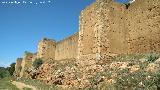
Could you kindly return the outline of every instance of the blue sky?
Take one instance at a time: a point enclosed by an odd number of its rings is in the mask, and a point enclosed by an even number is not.
[[[51,2],[52,3],[38,4],[40,5],[26,4],[4,4],[0,3],[0,54],[0,66],[7,66],[13,62],[15,62],[17,57],[22,57],[24,53],[24,51],[36,52],[38,43],[41,39],[45,37],[57,40],[57,41],[69,36],[76,32],[78,32],[79,28],[79,19],[80,11],[84,9],[87,6],[96,0],[50,0]],[[30,0],[30,1],[35,2],[40,2],[41,0]],[[3,0],[7,2],[12,1],[16,1],[14,0]],[[43,0],[41,1],[45,1],[47,2],[49,0]],[[16,0],[19,1],[23,1],[21,0]],[[122,0],[125,1],[127,0]]]

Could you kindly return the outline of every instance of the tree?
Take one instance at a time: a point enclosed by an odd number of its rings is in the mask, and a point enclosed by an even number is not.
[[[13,63],[9,66],[11,67],[7,67],[8,70],[11,76],[12,76],[15,70],[15,64],[17,63]]]
[[[5,68],[4,67],[0,67],[0,79],[5,77],[9,77],[10,75],[9,71]]]

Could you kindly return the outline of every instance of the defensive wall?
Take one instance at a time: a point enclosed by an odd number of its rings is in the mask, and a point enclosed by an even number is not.
[[[78,54],[78,41],[79,37],[78,39],[79,35],[78,33],[75,34],[61,41],[57,42],[56,46],[55,55],[55,60],[62,60],[66,59],[77,58]]]
[[[22,67],[20,74],[20,77],[27,77],[27,73],[26,72],[30,69],[32,68],[32,63],[35,58],[34,59],[34,54],[30,53],[28,53],[24,55],[21,65]]]
[[[43,39],[39,42],[37,56],[37,58],[40,58],[45,61],[48,60],[53,59],[51,60],[55,60],[55,56],[56,42],[55,40],[45,38]]]
[[[62,60],[66,59],[77,58],[78,54],[78,40],[79,34],[77,33],[73,35],[67,38],[66,38],[63,40],[57,42],[53,40],[44,38],[45,39],[41,40],[38,46],[38,49],[37,58],[40,58],[45,61],[48,60]]]
[[[80,17],[80,31],[77,33],[61,41],[57,42],[53,40],[44,38],[38,45],[38,50],[36,58],[42,58],[44,61],[49,60],[62,60],[67,59],[76,58],[79,63],[80,66],[88,66],[96,63],[96,61],[101,60],[110,60],[110,57],[120,54],[146,53],[153,52],[159,52],[160,50],[160,1],[158,0],[137,0],[134,2],[128,7],[124,4],[117,3],[112,0],[98,0],[92,4],[82,11]],[[24,72],[24,67],[31,67],[31,63],[28,59],[27,55],[22,62],[22,69]]]
[[[21,66],[23,58],[17,58],[15,66],[15,70],[16,76],[20,76],[20,71],[21,73],[22,66]]]
[[[128,7],[124,4],[117,3],[112,0],[97,0],[96,2],[91,5],[81,12],[80,19],[80,27],[78,48],[78,58],[81,65],[91,65],[97,62],[94,61],[97,60],[103,60],[116,55],[121,54],[143,53],[154,52],[159,52],[160,50],[160,1],[158,0],[137,0],[134,2]]]

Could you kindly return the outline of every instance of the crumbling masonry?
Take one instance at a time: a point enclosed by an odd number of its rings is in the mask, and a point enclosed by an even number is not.
[[[22,67],[21,66],[23,58],[17,58],[16,64],[15,67],[15,72],[18,77],[20,76],[20,74]]]
[[[91,65],[97,62],[94,61],[97,60],[106,60],[113,56],[120,54],[144,53],[153,52],[159,52],[160,50],[160,1],[158,0],[137,0],[133,3],[126,10],[126,6],[124,4],[120,4],[112,1],[113,0],[97,0],[96,2],[91,5],[81,12],[80,19],[80,24],[78,56],[79,62],[82,66],[87,65]]]
[[[40,42],[38,47],[37,58],[43,58],[44,61],[49,60],[62,60],[66,59],[75,58],[81,67],[82,66],[88,66],[96,63],[96,60],[108,60],[109,63],[110,57],[120,54],[144,53],[153,52],[159,52],[160,50],[160,0],[137,0],[133,3],[127,8],[126,9],[126,5],[115,2],[112,0],[98,0],[92,4],[82,11],[80,17],[80,31],[74,35],[70,37],[59,42],[57,42],[53,40],[48,39],[44,39]],[[25,59],[24,59],[22,63],[22,73],[23,71],[24,66],[25,67],[23,63]]]

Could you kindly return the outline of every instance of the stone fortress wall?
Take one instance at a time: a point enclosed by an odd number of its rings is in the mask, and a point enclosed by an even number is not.
[[[49,60],[62,60],[67,59],[76,58],[77,62],[83,67],[84,66],[88,66],[96,63],[97,60],[108,60],[108,63],[110,57],[120,54],[144,53],[155,52],[159,52],[160,50],[160,1],[158,0],[137,0],[131,4],[127,9],[124,4],[120,4],[111,0],[96,0],[96,2],[95,2],[82,11],[80,17],[80,31],[72,36],[65,39],[61,41],[57,42],[53,40],[47,39],[43,39],[39,44],[38,48],[37,57],[35,58],[42,58],[44,61]],[[25,59],[26,61],[22,60],[22,68],[26,67],[24,63],[28,61]]]
[[[20,64],[18,60],[16,64],[15,68],[16,67],[15,71],[16,71],[17,76],[19,75],[21,77],[27,77],[26,69],[27,70],[32,69],[32,65],[34,61],[34,60],[39,59],[39,58],[43,60],[43,62],[50,60],[58,60],[73,59],[77,59],[78,53],[78,41],[79,33],[77,33],[65,39],[58,42],[57,42],[54,40],[45,38],[40,41],[38,47],[38,52],[35,54],[31,53],[25,54],[21,63]],[[19,74],[18,73],[18,69],[21,65],[21,70]]]
[[[56,42],[55,40],[45,38],[43,39],[39,42],[38,48],[37,57],[38,58],[40,58],[45,61],[48,60],[52,59],[55,60],[55,56]]]
[[[137,0],[133,3],[127,9],[124,4],[120,4],[116,2],[113,2],[113,0],[97,0],[96,2],[91,5],[81,12],[80,21],[79,47],[78,54],[79,61],[82,66],[87,65],[91,65],[97,62],[94,61],[97,60],[104,60],[108,59],[110,57],[120,54],[144,53],[153,52],[159,52],[160,50],[160,1],[158,0]]]
[[[55,60],[59,60],[70,59],[75,58],[76,59],[78,55],[78,45],[79,33],[77,33],[61,41],[57,42],[56,46],[55,55]]]
[[[22,66],[21,66],[23,58],[17,58],[15,66],[15,72],[17,76],[20,76],[20,71],[21,73]]]
[[[26,70],[33,68],[32,67],[32,63],[34,60],[34,54],[30,53],[29,53],[25,54],[25,56],[23,58],[21,65],[22,69],[21,67],[20,77],[27,77],[26,74],[27,76]]]
[[[77,33],[63,40],[57,42],[53,40],[44,38],[42,41],[41,40],[38,46],[37,58],[40,58],[45,61],[48,60],[62,60],[66,59],[77,58],[78,48],[78,40],[79,34]]]

